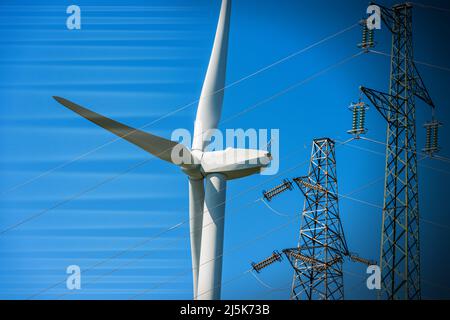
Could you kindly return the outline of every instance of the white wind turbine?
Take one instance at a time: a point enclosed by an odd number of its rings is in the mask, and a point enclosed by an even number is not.
[[[258,173],[270,163],[271,157],[270,152],[251,149],[240,149],[230,148],[220,151],[205,151],[208,144],[208,133],[217,128],[220,118],[224,93],[227,58],[229,27],[231,8],[231,0],[223,0],[213,47],[199,102],[194,128],[194,134],[191,150],[178,143],[130,127],[91,111],[61,97],[53,97],[61,104],[94,123],[161,159],[179,166],[189,179],[189,214],[194,298],[203,300],[220,299],[224,229],[224,220],[226,192],[226,181]]]

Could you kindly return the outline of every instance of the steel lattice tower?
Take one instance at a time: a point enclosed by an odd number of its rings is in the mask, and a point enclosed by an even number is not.
[[[297,248],[283,250],[295,270],[292,287],[291,299],[304,300],[339,300],[344,298],[343,273],[343,257],[348,251],[339,215],[335,151],[335,144],[330,138],[313,139],[312,151],[308,176],[293,179],[305,197],[299,243]]]
[[[424,101],[434,109],[433,103],[422,80],[413,60],[412,25],[411,5],[406,3],[387,8],[380,6],[383,21],[392,34],[390,88],[388,94],[361,86],[361,90],[378,110],[387,122],[387,137],[384,198],[382,226],[380,266],[382,271],[382,287],[380,298],[387,299],[420,299],[420,262],[419,239],[419,216],[416,135],[415,97],[419,98]]]

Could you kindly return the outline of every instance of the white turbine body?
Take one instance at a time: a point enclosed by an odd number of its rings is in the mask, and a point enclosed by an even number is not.
[[[193,286],[194,298],[203,300],[220,299],[222,268],[226,190],[227,180],[239,178],[258,173],[270,163],[271,157],[267,151],[229,148],[221,151],[205,151],[209,141],[209,133],[217,128],[220,120],[225,84],[229,28],[231,8],[231,0],[223,0],[213,47],[199,102],[194,128],[194,134],[191,150],[177,143],[127,126],[89,110],[63,98],[54,97],[58,102],[87,119],[163,160],[178,165],[189,178],[189,208],[191,251],[193,275]],[[185,156],[185,161],[179,161],[173,156],[181,153]]]

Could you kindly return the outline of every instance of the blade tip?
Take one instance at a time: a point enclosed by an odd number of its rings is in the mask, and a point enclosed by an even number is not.
[[[62,100],[63,102],[63,98],[58,96],[52,96],[54,100],[55,99],[57,102],[60,102],[60,104]]]
[[[70,101],[67,100],[67,99],[57,96],[52,96],[58,103],[65,107],[70,108]]]

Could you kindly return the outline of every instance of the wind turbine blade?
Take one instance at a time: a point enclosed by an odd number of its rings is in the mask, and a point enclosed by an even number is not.
[[[203,137],[203,132],[208,132],[208,130],[217,128],[220,119],[223,100],[226,74],[228,44],[230,16],[231,12],[231,0],[223,0],[222,4],[213,47],[207,71],[202,90],[197,112],[194,131],[194,137],[192,147],[193,150],[198,150],[203,151],[205,147],[205,143]]]
[[[54,99],[64,106],[90,121],[105,129],[161,159],[168,162],[176,164],[181,164],[179,163],[175,163],[172,158],[172,150],[177,146],[177,152],[182,149],[183,155],[190,155],[190,151],[185,147],[173,141],[163,138],[135,129],[101,115],[78,105],[66,99],[54,96]]]
[[[224,230],[225,198],[226,200],[226,175],[219,173],[206,175],[205,190],[205,199],[203,219],[203,229],[202,233],[199,272],[197,300],[219,300],[221,291],[222,265]]]
[[[200,253],[202,233],[203,213],[205,192],[204,191],[204,183],[203,179],[198,179],[198,180],[190,178],[189,181],[189,207],[190,229],[191,252],[193,276],[193,283],[194,299],[196,299],[198,290],[198,279],[199,269]]]

